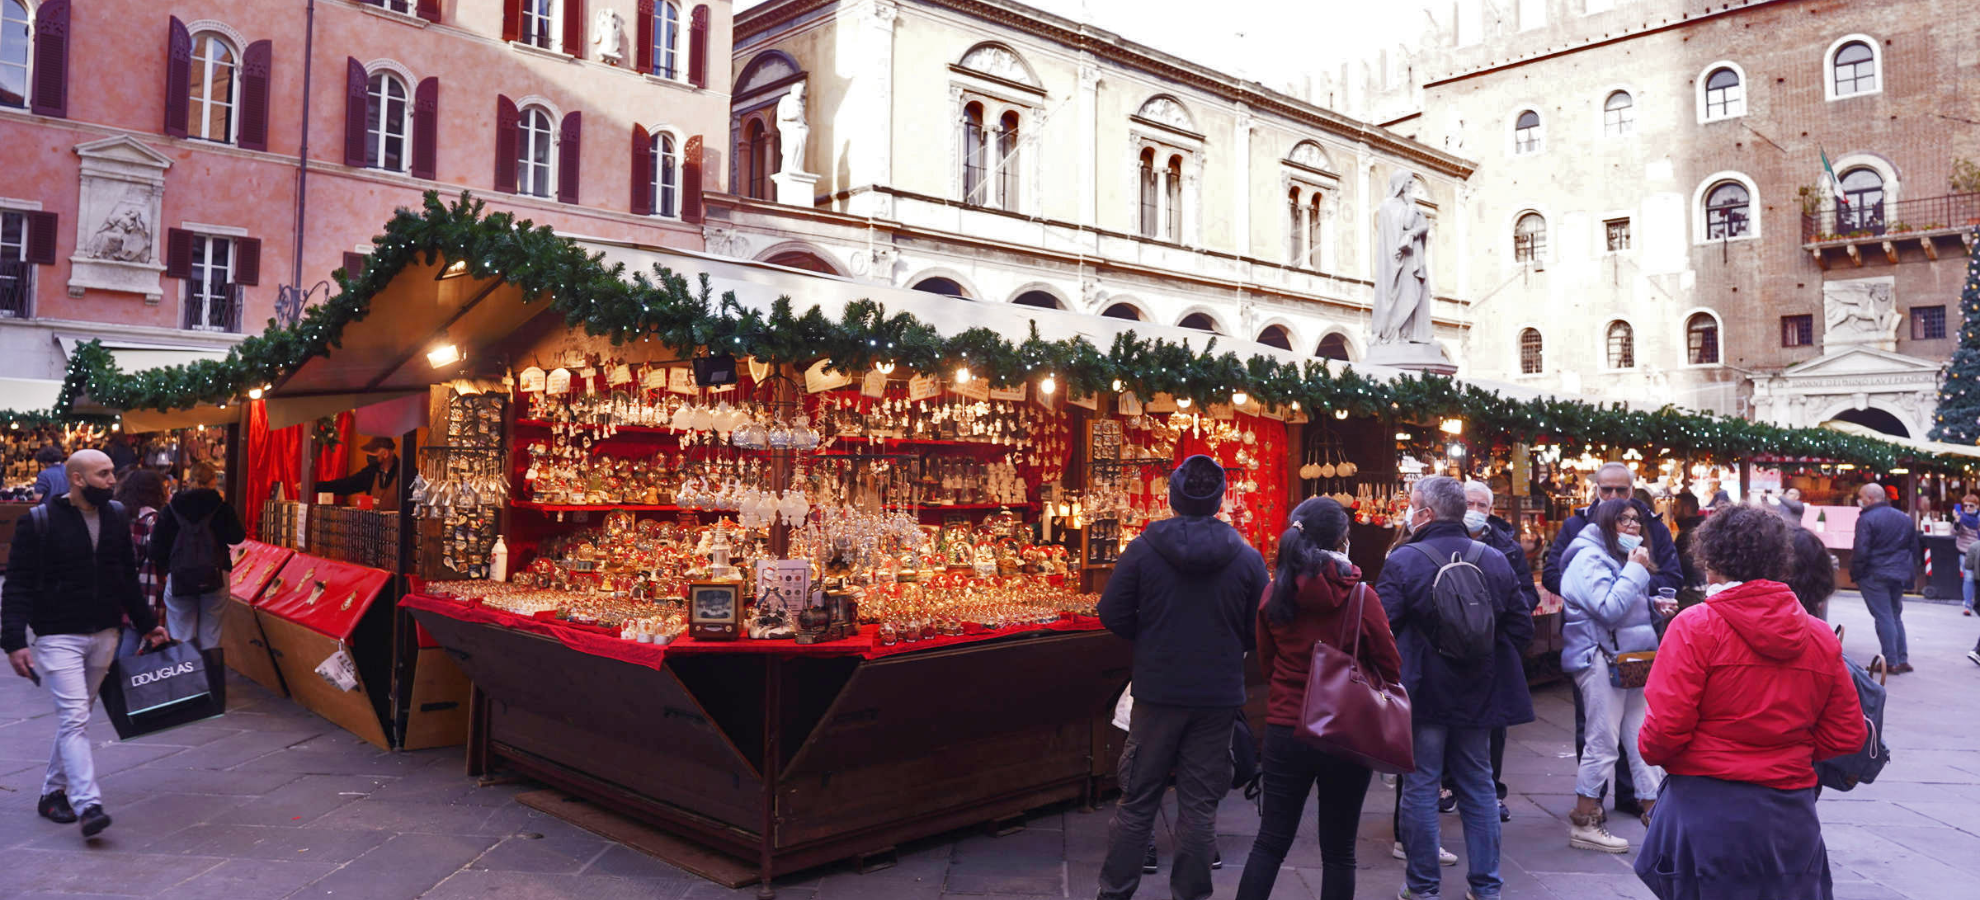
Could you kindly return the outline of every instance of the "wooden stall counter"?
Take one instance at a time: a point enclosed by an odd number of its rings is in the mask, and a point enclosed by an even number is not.
[[[226,613],[223,618],[222,640],[227,666],[279,696],[287,697],[289,692],[255,611],[263,593],[294,554],[293,550],[256,541],[248,541],[231,548],[233,559]]]

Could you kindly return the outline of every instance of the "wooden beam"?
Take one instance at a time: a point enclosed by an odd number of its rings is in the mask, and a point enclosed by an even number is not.
[[[1863,263],[1862,255],[1859,245],[1852,243],[1845,246],[1846,251],[1855,267],[1861,267]]]
[[[1898,264],[1898,257],[1895,242],[1891,240],[1883,240],[1882,245],[1886,260],[1893,265]]]
[[[1939,257],[1936,248],[1935,242],[1933,238],[1925,235],[1920,235],[1919,240],[1921,248],[1931,261],[1937,261]]]
[[[1813,259],[1820,269],[1825,271],[1829,268],[1822,248],[1818,246],[1810,247],[1810,252]]]

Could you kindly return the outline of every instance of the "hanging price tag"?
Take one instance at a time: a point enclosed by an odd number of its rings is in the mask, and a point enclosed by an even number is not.
[[[1032,396],[1037,404],[1046,409],[1056,409],[1061,397],[1060,393],[1056,391],[1051,393],[1041,391]]]
[[[642,373],[641,384],[644,389],[663,389],[667,383],[667,369],[659,367],[646,367]]]
[[[685,366],[667,368],[667,392],[690,395],[696,394],[698,390],[693,378],[692,370]]]
[[[832,390],[851,383],[851,376],[845,372],[834,370],[828,370],[831,360],[821,360],[805,372],[805,383],[807,392],[814,393]]]
[[[1146,412],[1153,414],[1172,413],[1177,411],[1176,403],[1171,395],[1163,393],[1156,393],[1148,402],[1146,406]]]
[[[1121,416],[1137,416],[1143,414],[1143,403],[1137,395],[1131,392],[1125,392],[1118,395],[1117,404],[1117,410]]]
[[[1071,405],[1086,409],[1090,411],[1098,411],[1098,395],[1089,393],[1082,395],[1071,395],[1067,401]]]
[[[973,379],[966,383],[958,384],[951,382],[948,386],[948,392],[974,401],[987,401],[991,395],[991,391],[988,381],[983,379]]]
[[[633,379],[630,366],[625,364],[617,364],[610,369],[608,377],[608,383],[615,386],[632,383]]]
[[[862,379],[861,392],[862,396],[878,399],[884,398],[887,381],[887,375],[877,370],[869,370]]]
[[[570,392],[572,375],[569,370],[561,367],[548,373],[546,384],[546,392],[551,395],[562,395]]]
[[[1225,421],[1229,421],[1234,419],[1234,408],[1229,404],[1209,404],[1209,411],[1213,419]]]
[[[1307,415],[1303,408],[1301,409],[1292,411],[1286,421],[1290,424],[1307,424],[1309,420]]]
[[[916,376],[909,380],[909,391],[908,396],[910,401],[919,401],[933,398],[940,393],[940,383],[934,378],[927,376]]]
[[[532,366],[523,370],[520,374],[521,391],[525,393],[540,393],[545,391],[546,373],[540,367]]]
[[[1013,388],[990,388],[988,392],[988,399],[1018,402],[1022,402],[1027,398],[1029,385],[1021,383]]]

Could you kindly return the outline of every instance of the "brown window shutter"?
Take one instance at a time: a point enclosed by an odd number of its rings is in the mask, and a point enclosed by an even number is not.
[[[267,147],[270,72],[272,61],[272,41],[262,40],[250,44],[243,52],[239,146],[244,149],[265,151]]]
[[[258,285],[261,243],[257,238],[242,238],[233,239],[235,257],[232,278],[233,283],[240,285]]]
[[[638,0],[636,11],[635,70],[642,74],[652,74],[654,62],[652,53],[654,36],[654,0]]]
[[[182,21],[175,16],[169,19],[168,64],[164,89],[164,134],[176,137],[186,137],[188,132],[191,43],[188,30]]]
[[[366,129],[368,76],[362,63],[352,57],[348,57],[346,94],[344,163],[349,166],[361,167],[366,165]]]
[[[515,103],[505,95],[498,95],[497,102],[494,185],[496,190],[511,193],[517,191],[518,139],[519,112]]]
[[[650,215],[653,211],[652,183],[654,178],[652,152],[652,136],[644,127],[636,124],[632,133],[630,169],[630,211],[636,215]]]
[[[692,11],[689,32],[689,81],[695,88],[707,88],[708,48],[710,23],[709,8],[705,5],[699,5]]]
[[[585,24],[585,0],[562,0],[563,22],[562,45],[560,49],[565,53],[579,59],[584,58]]]
[[[694,135],[687,140],[683,151],[681,215],[684,221],[697,224],[703,221],[703,139],[701,135]]]
[[[59,214],[55,212],[32,211],[25,213],[26,233],[25,262],[36,265],[53,265],[56,260],[56,245],[59,222]]]
[[[36,12],[30,109],[34,115],[66,117],[67,79],[71,0],[43,0]]]
[[[185,279],[190,276],[191,246],[192,233],[181,229],[168,229],[166,244],[166,260],[165,277]]]
[[[416,11],[417,17],[432,23],[440,23],[441,17],[440,0],[418,0]]]
[[[521,32],[521,0],[502,0],[503,9],[502,40],[506,42],[513,42],[519,39]]]
[[[366,259],[366,255],[360,253],[347,251],[343,253],[343,262],[342,267],[348,281],[355,281],[362,274]]]
[[[437,127],[439,80],[436,75],[421,80],[415,89],[414,98],[412,137],[413,144],[409,172],[413,177],[431,179],[436,178],[437,160]]]
[[[580,194],[579,179],[581,168],[581,111],[571,111],[564,116],[560,129],[558,154],[558,183],[557,198],[560,202],[578,204]]]

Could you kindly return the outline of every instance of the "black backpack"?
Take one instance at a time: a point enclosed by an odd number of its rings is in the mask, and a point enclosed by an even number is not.
[[[211,527],[213,518],[219,511],[219,506],[197,521],[189,521],[168,505],[167,509],[179,523],[179,528],[170,550],[168,570],[173,593],[178,596],[191,596],[206,593],[222,586],[220,545]]]
[[[1496,610],[1491,591],[1478,564],[1490,547],[1473,540],[1463,554],[1453,554],[1447,562],[1419,543],[1408,544],[1439,567],[1432,584],[1432,606],[1437,620],[1430,636],[1432,647],[1455,666],[1468,669],[1489,662],[1494,656]]]

